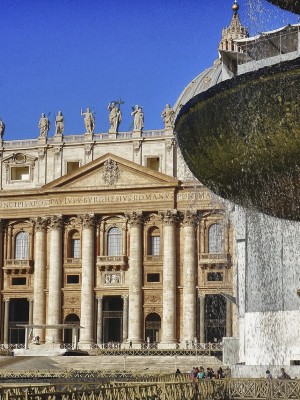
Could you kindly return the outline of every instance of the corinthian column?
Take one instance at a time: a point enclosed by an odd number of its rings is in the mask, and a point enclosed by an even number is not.
[[[142,254],[143,256],[142,247],[142,215],[134,212],[129,215],[130,233],[130,246],[129,269],[129,305],[128,328],[128,339],[134,343],[140,343],[142,340]]]
[[[183,260],[183,336],[182,341],[193,341],[196,336],[196,264],[196,243],[195,230],[197,221],[196,214],[188,210],[184,213],[183,226],[184,239]]]
[[[168,344],[176,343],[176,228],[175,224],[176,220],[176,214],[172,211],[167,211],[163,216],[163,239],[164,243],[163,248],[163,308],[162,331],[162,336],[161,343]]]
[[[103,340],[102,332],[103,326],[103,313],[102,309],[103,305],[103,296],[98,296],[97,299],[97,344],[100,345],[102,344]]]
[[[94,257],[95,252],[94,243],[94,214],[86,214],[81,216],[82,224],[82,276],[81,299],[81,314],[80,323],[82,327],[80,334],[80,345],[89,345],[94,343],[94,336],[93,338],[94,330]]]
[[[33,324],[40,325],[45,323],[45,311],[46,307],[45,300],[45,293],[46,271],[46,261],[47,257],[46,248],[46,235],[47,219],[39,217],[35,221],[35,233],[34,258],[35,262],[34,273],[34,282],[33,305]],[[42,344],[45,340],[44,329],[34,329],[34,336],[40,336],[40,341]]]
[[[61,293],[62,271],[62,216],[51,216],[49,227],[50,229],[50,247],[49,278],[48,286],[49,290],[48,295],[48,305],[47,324],[52,325],[56,325],[61,323]],[[60,343],[60,331],[57,329],[47,329],[46,343]]]

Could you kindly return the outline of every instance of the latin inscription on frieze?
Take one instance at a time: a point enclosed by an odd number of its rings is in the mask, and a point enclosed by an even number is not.
[[[175,198],[173,193],[139,193],[137,194],[108,195],[98,196],[68,197],[41,199],[24,200],[12,201],[0,201],[0,209],[31,208],[36,208],[51,207],[69,205],[85,205],[92,204],[111,203],[109,204],[140,202],[145,202],[152,201],[150,202],[161,201],[171,201]]]

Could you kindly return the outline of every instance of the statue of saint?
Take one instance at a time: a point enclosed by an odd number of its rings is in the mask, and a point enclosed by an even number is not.
[[[174,123],[175,112],[174,111],[169,104],[166,104],[166,106],[161,115],[161,116],[163,119],[165,125],[165,129],[173,129]]]
[[[115,102],[110,102],[107,108],[109,111],[109,122],[110,124],[109,133],[117,133],[119,125],[122,119],[122,115],[121,111]]]
[[[55,119],[55,125],[56,129],[55,131],[55,135],[62,135],[64,130],[64,117],[62,113],[62,111],[59,111]]]
[[[5,126],[4,122],[0,119],[0,139],[2,139],[5,131]]]
[[[44,137],[47,138],[50,127],[50,122],[48,118],[48,117],[45,116],[45,113],[42,113],[39,122],[38,126],[40,130],[40,137]]]
[[[90,109],[91,108],[87,108],[85,112],[84,113],[81,108],[81,112],[81,116],[84,116],[84,122],[86,130],[86,133],[94,133],[95,125],[95,119],[93,114]]]
[[[143,129],[144,125],[144,114],[141,106],[137,105],[131,109],[133,109],[133,112],[132,110],[131,114],[134,118],[133,124],[134,126],[134,131],[140,131]]]

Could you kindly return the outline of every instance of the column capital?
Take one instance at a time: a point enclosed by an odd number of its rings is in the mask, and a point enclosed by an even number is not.
[[[63,224],[63,220],[62,215],[54,215],[50,217],[49,224],[49,228],[52,230],[60,230],[62,228]]]
[[[121,295],[121,298],[125,301],[127,301],[129,299],[129,295]]]
[[[182,215],[183,219],[182,220],[182,225],[185,226],[193,226],[195,227],[198,221],[198,216],[196,211],[186,210],[185,210]]]
[[[173,225],[178,219],[177,210],[166,210],[168,211],[158,213],[161,215],[163,219],[163,224],[166,225]]]
[[[143,218],[142,213],[138,213],[134,211],[129,214],[126,215],[128,219],[130,226],[134,226],[141,225],[143,222]]]
[[[205,298],[205,293],[200,292],[200,289],[198,289],[197,292],[197,296],[200,300],[201,299]]]
[[[97,296],[96,298],[98,302],[103,300],[103,296]]]
[[[34,225],[36,231],[44,231],[47,227],[48,222],[48,218],[44,217],[39,217],[31,219],[31,221]]]
[[[79,217],[81,220],[82,225],[83,229],[90,229],[94,228],[95,222],[95,216],[94,214],[90,214],[86,213],[87,214],[80,215]]]

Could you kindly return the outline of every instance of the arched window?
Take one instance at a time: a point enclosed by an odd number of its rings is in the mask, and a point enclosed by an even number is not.
[[[120,229],[116,227],[114,227],[109,229],[107,237],[107,255],[110,256],[118,256],[122,254],[122,234]]]
[[[160,254],[160,232],[158,228],[156,227],[149,230],[148,245],[148,254],[154,256],[159,256]]]
[[[28,259],[29,238],[29,236],[27,232],[20,232],[16,235],[15,240],[15,259]]]
[[[81,255],[80,236],[78,231],[74,231],[71,236],[70,241],[70,257],[73,258],[80,258],[81,256]]]
[[[223,229],[222,225],[215,223],[217,224],[213,224],[209,227],[208,234],[208,252],[211,253],[216,254],[220,253],[219,254],[224,252],[224,246]]]

